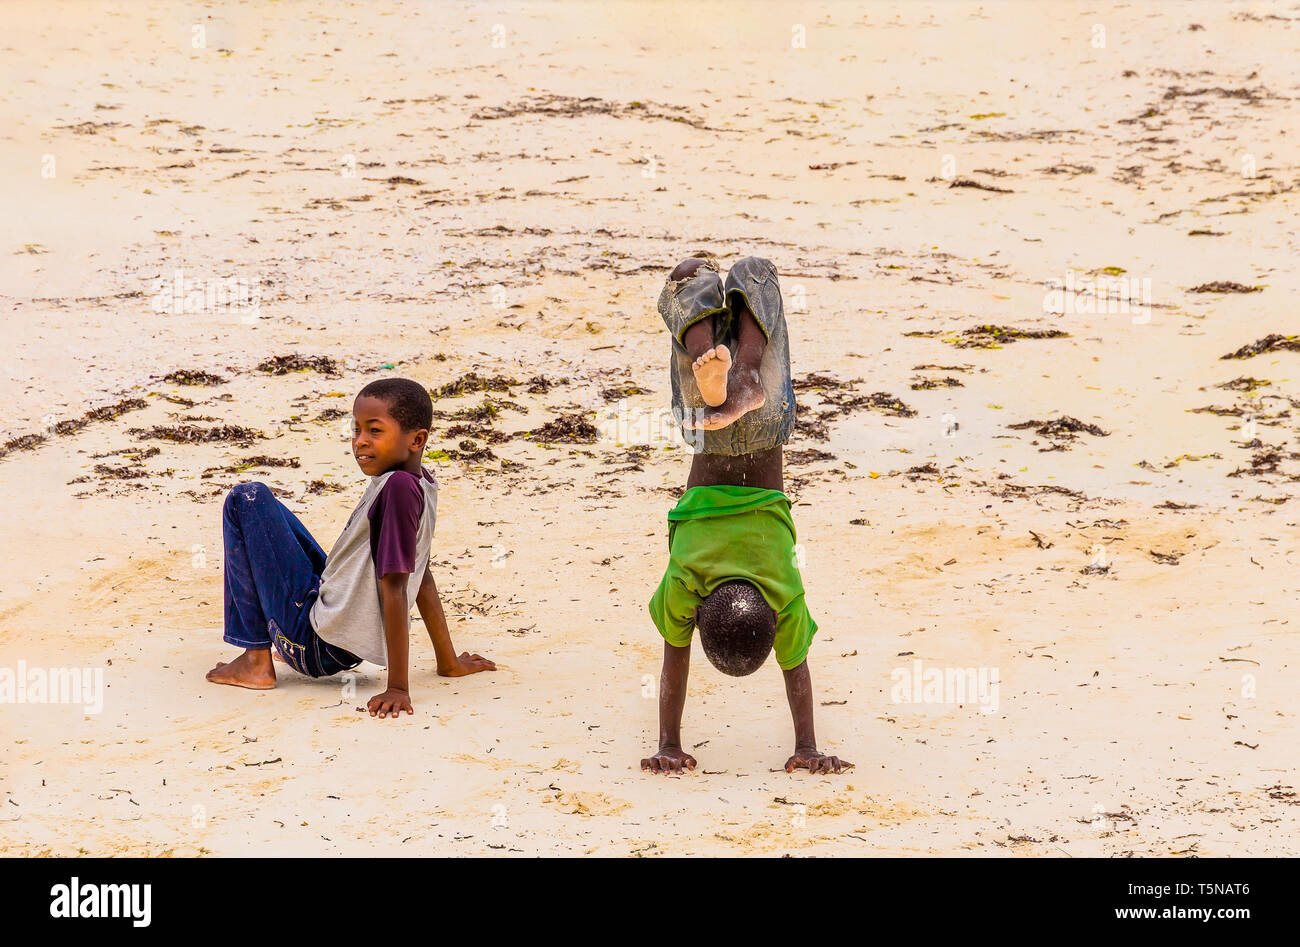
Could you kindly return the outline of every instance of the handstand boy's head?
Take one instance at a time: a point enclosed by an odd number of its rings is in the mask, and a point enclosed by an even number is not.
[[[417,475],[432,421],[432,402],[427,390],[419,383],[408,379],[391,378],[374,381],[365,386],[355,399],[352,446],[354,456],[362,471],[369,476],[377,476],[394,469],[405,469]]]
[[[776,614],[755,586],[743,580],[732,580],[723,583],[702,600],[696,611],[696,623],[705,654],[717,669],[730,676],[743,676],[753,673],[763,664],[773,647],[776,630]]]

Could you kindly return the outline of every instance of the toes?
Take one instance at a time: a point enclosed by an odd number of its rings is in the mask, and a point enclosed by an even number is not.
[[[716,430],[726,426],[734,419],[730,417],[726,413],[719,411],[711,411],[702,413],[695,425],[696,428],[702,430]]]
[[[731,360],[731,356],[728,348],[724,345],[719,345],[705,351],[702,355],[693,362],[693,367],[697,369],[701,368],[709,362],[716,360],[724,366],[730,365]]]

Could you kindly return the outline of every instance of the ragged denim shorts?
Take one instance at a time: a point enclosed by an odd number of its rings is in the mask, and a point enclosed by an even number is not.
[[[726,344],[734,356],[738,340],[738,318],[744,301],[767,338],[759,372],[767,403],[723,429],[704,431],[681,427],[683,438],[698,452],[733,456],[767,450],[787,442],[794,428],[796,405],[790,369],[788,335],[777,271],[771,260],[752,256],[739,259],[727,273],[725,283],[712,263],[705,261],[688,279],[667,279],[656,306],[673,338],[670,371],[674,415],[680,427],[688,416],[708,408],[699,393],[692,369],[693,362],[684,344],[685,331],[703,318],[714,318],[714,344]]]

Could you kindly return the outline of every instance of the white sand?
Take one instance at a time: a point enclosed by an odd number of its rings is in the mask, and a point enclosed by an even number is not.
[[[1295,489],[1299,352],[1224,362],[1218,357],[1271,333],[1296,334],[1296,4],[634,4],[158,4],[8,5],[0,148],[3,442],[130,395],[149,407],[0,459],[0,666],[103,668],[108,688],[102,714],[70,706],[0,705],[0,852],[6,854],[551,853],[644,854],[1296,854]],[[469,372],[569,380],[543,395],[515,386],[496,429],[515,433],[599,404],[604,387],[638,385],[627,412],[657,413],[668,403],[667,342],[652,304],[666,269],[695,249],[772,258],[783,277],[796,375],[819,372],[903,399],[916,417],[860,409],[828,423],[829,440],[790,443],[834,455],[788,466],[810,605],[822,628],[811,655],[821,747],[859,764],[841,778],[774,773],[792,749],[788,710],[774,663],[747,680],[725,679],[696,654],[683,734],[705,771],[667,782],[637,771],[656,738],[655,706],[641,682],[658,678],[661,645],[644,608],[666,560],[665,517],[690,458],[658,443],[637,470],[612,435],[586,446],[489,445],[525,468],[443,463],[435,568],[458,646],[498,660],[497,674],[439,680],[426,639],[412,642],[414,718],[381,722],[356,711],[384,680],[366,664],[355,688],[283,675],[277,691],[252,693],[205,684],[202,673],[234,651],[221,642],[221,493],[244,476],[271,482],[328,548],[363,486],[336,422],[316,422],[389,364],[435,388]],[[1045,284],[1109,267],[1151,284],[1151,314],[1044,314]],[[924,667],[999,669],[998,710],[892,702],[891,671]],[[177,268],[200,280],[235,278],[262,287],[261,320],[246,325],[237,311],[156,314],[150,296]],[[142,441],[126,431],[193,416],[260,429],[272,438],[243,447]],[[957,332],[982,323],[1065,330],[1069,337],[966,349],[904,332]],[[1228,475],[1251,462],[1241,418],[1190,411],[1207,405],[1255,411],[1260,442],[1282,450],[1278,473]],[[1011,424],[1061,413],[1103,428],[1062,450]],[[94,472],[98,453],[157,444],[144,478],[117,481]],[[254,373],[262,358],[292,352],[341,359],[344,375]],[[301,459],[299,468],[199,475],[257,453]],[[229,382],[207,390],[161,383],[172,369],[213,370]],[[1266,287],[1251,294],[1188,294],[1212,279]],[[1255,395],[1212,387],[1243,375],[1269,381]],[[1007,485],[1061,487],[1084,494],[1003,495]],[[964,387],[911,390],[916,376],[960,378]],[[1011,192],[948,186],[952,175]],[[475,394],[435,405],[446,411],[482,402]],[[439,421],[434,446],[458,446]],[[343,490],[308,494],[317,479]]]

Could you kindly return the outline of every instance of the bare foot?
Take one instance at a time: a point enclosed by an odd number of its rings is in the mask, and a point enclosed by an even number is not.
[[[246,649],[244,653],[231,662],[220,662],[205,675],[208,681],[259,690],[272,689],[276,686],[276,677],[269,649]]]
[[[695,412],[695,418],[687,418],[684,423],[684,427],[702,430],[715,430],[723,428],[733,423],[745,414],[761,407],[765,404],[766,398],[757,372],[738,372],[730,380],[729,388],[725,401],[719,406],[709,410]]]
[[[661,747],[652,757],[641,759],[641,771],[666,774],[679,774],[694,770],[697,764],[695,758],[678,747]]]
[[[703,401],[712,408],[724,404],[728,395],[727,379],[732,363],[730,351],[725,345],[719,345],[708,350],[693,363],[693,370]]]
[[[792,773],[797,769],[805,769],[811,774],[838,774],[855,767],[852,763],[834,756],[823,754],[814,748],[809,750],[797,750],[787,761],[784,768],[787,773]]]

